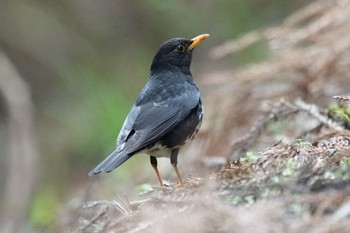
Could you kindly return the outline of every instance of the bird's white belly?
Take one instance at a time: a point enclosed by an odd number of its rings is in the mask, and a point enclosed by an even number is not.
[[[156,157],[170,157],[171,155],[171,150],[168,148],[164,146],[159,143],[156,143],[152,148],[146,149],[143,152],[149,155]]]

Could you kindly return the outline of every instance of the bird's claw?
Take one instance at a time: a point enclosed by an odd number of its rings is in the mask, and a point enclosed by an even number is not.
[[[184,184],[183,183],[179,183],[173,186],[174,189],[180,188],[184,188]]]

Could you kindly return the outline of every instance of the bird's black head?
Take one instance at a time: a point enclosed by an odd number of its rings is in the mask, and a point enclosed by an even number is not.
[[[193,49],[205,39],[210,35],[207,34],[203,34],[191,39],[175,38],[168,41],[162,44],[158,50],[153,60],[151,67],[151,72],[161,71],[162,70],[171,70],[177,68],[185,72],[189,72],[189,68],[191,63],[192,57],[192,53]]]

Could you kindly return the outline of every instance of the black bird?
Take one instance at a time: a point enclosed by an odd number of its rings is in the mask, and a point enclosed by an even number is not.
[[[149,155],[151,164],[155,171],[161,186],[164,186],[157,167],[157,157],[170,157],[170,161],[175,171],[180,185],[184,185],[177,167],[177,159],[180,148],[189,140],[193,139],[200,127],[203,115],[203,109],[199,90],[192,77],[190,70],[193,49],[210,35],[203,34],[191,39],[176,38],[163,43],[158,50],[151,65],[149,79],[130,111],[124,123],[117,139],[117,145],[115,150],[111,154],[89,173],[90,176],[103,172],[110,172],[122,164],[127,160],[137,153],[143,152]]]

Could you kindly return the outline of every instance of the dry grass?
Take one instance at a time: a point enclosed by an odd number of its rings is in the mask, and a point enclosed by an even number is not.
[[[213,58],[218,59],[243,49],[261,40],[265,41],[270,49],[271,56],[267,61],[247,67],[241,70],[227,70],[210,74],[202,79],[206,106],[206,120],[196,141],[188,148],[187,153],[202,155],[198,157],[193,166],[203,167],[213,165],[217,166],[215,158],[221,158],[226,165],[206,178],[188,179],[184,188],[164,191],[156,189],[137,202],[130,202],[121,197],[118,202],[97,202],[87,208],[78,208],[65,215],[66,222],[61,226],[79,232],[260,232],[350,232],[350,138],[349,127],[350,123],[349,110],[350,81],[349,77],[350,57],[350,17],[350,1],[346,0],[337,1],[316,1],[287,18],[281,26],[252,32],[215,48],[210,52]]]

